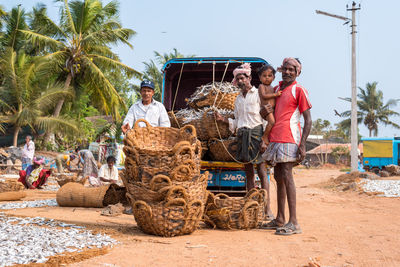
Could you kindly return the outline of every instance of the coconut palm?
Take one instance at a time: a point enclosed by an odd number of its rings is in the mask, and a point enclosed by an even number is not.
[[[378,124],[382,122],[385,126],[389,125],[397,129],[400,129],[400,125],[397,124],[390,120],[391,117],[400,115],[399,113],[391,109],[396,106],[400,99],[389,99],[384,105],[383,100],[383,92],[377,89],[377,82],[376,82],[366,84],[366,89],[359,87],[360,93],[357,95],[358,99],[357,103],[358,109],[358,124],[362,122],[368,128],[370,138],[372,135],[377,136],[378,132]],[[343,121],[339,124],[345,128],[350,128],[351,120],[349,118]],[[340,114],[341,117],[349,117],[351,116],[351,111],[346,111]],[[340,98],[346,101],[351,102],[351,98]]]
[[[92,103],[100,108],[107,114],[112,114],[114,118],[119,119],[118,109],[124,103],[115,88],[106,77],[104,71],[115,69],[121,69],[130,77],[140,74],[130,67],[122,63],[109,46],[121,42],[132,48],[129,39],[135,34],[134,30],[123,28],[118,20],[118,2],[112,1],[103,7],[101,0],[70,1],[65,0],[61,10],[61,16],[58,24],[51,20],[43,9],[34,10],[34,30],[20,30],[35,47],[40,48],[44,55],[42,59],[41,72],[57,75],[57,79],[64,82],[64,88],[68,88],[72,84],[80,84],[79,88],[85,88],[92,98]],[[61,98],[54,109],[53,116],[58,118],[65,99]]]
[[[28,126],[34,130],[42,130],[79,131],[74,123],[62,117],[58,118],[47,116],[49,111],[59,99],[73,96],[73,91],[69,88],[65,88],[61,85],[54,84],[52,85],[47,85],[37,78],[35,69],[35,65],[29,57],[22,53],[18,54],[9,47],[1,54],[0,63],[0,70],[3,74],[3,80],[0,89],[0,124],[14,125],[14,129],[13,146],[17,145],[18,134],[23,126]]]
[[[23,8],[19,6],[13,9],[9,12],[7,14],[4,10],[0,9],[0,19],[1,25],[0,23],[1,28],[4,27],[4,32],[1,33],[0,38],[0,51],[8,47],[12,47],[16,52],[23,47],[25,41],[22,34],[19,30],[25,30],[29,29],[27,22],[27,15]]]

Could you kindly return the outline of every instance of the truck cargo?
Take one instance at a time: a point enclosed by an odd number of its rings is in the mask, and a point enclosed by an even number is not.
[[[371,171],[378,172],[386,166],[391,165],[400,165],[400,137],[383,138],[376,137],[372,138],[362,138],[363,144],[363,161],[364,169]]]
[[[180,110],[189,108],[188,100],[198,87],[209,84],[213,85],[219,83],[216,87],[220,86],[222,82],[231,82],[233,78],[233,70],[240,65],[244,63],[250,63],[252,68],[252,85],[257,87],[260,83],[258,76],[256,72],[261,66],[268,63],[266,60],[255,57],[199,57],[195,58],[178,58],[167,61],[162,69],[163,73],[162,102],[168,111],[172,114],[171,121],[172,125],[179,127],[179,122],[174,116]],[[208,190],[219,192],[241,193],[246,191],[246,178],[242,163],[233,159],[229,161],[219,161],[211,160],[209,153],[205,153],[201,163],[202,172],[209,171]],[[197,125],[198,135],[204,136],[204,128],[214,128],[212,121],[209,125]],[[216,139],[220,139],[223,129],[216,122],[218,135]],[[231,150],[229,154],[235,154]],[[208,112],[208,116],[213,113]]]

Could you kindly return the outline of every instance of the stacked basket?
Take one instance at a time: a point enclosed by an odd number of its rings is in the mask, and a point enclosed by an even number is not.
[[[206,224],[212,227],[222,229],[249,229],[261,227],[265,213],[265,209],[267,192],[263,189],[256,189],[254,188],[247,193],[245,197],[241,198],[237,197],[230,197],[224,194],[218,194],[214,196],[211,192],[207,198],[205,214],[204,216]]]
[[[240,92],[238,87],[234,86],[230,83],[225,82],[221,83],[216,82],[198,87],[192,96],[187,100],[189,108],[169,113],[172,126],[179,128],[188,124],[193,125],[196,129],[198,138],[202,141],[203,146],[207,146],[212,160],[223,161],[234,161],[235,151],[227,147],[234,147],[234,138],[230,138],[232,134],[229,129],[228,124],[222,122],[216,121],[214,113],[217,112],[226,117],[231,118],[235,117],[233,113],[235,101]]]
[[[124,151],[126,155],[125,166],[125,171],[122,178],[127,190],[127,196],[132,206],[134,216],[139,228],[145,233],[163,236],[174,236],[192,233],[197,227],[203,215],[204,205],[206,198],[206,190],[208,173],[200,174],[201,142],[197,140],[196,130],[193,126],[188,125],[180,129],[159,127],[153,127],[144,120],[137,120],[132,130],[128,132],[124,141]],[[145,123],[147,127],[139,127],[139,123]]]

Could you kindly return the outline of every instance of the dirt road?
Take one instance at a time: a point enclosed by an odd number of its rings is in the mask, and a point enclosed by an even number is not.
[[[337,170],[332,169],[316,170],[295,169],[298,205],[298,218],[304,234],[285,237],[274,235],[273,231],[264,230],[238,231],[228,231],[200,229],[191,235],[171,238],[162,238],[143,234],[137,229],[133,216],[123,215],[116,217],[108,217],[100,216],[100,209],[68,208],[53,207],[8,211],[6,213],[16,215],[46,217],[79,224],[108,233],[121,243],[105,254],[72,264],[72,266],[226,266],[300,266],[307,265],[311,258],[316,259],[322,266],[400,266],[400,237],[398,233],[400,228],[400,199],[371,196],[354,192],[333,192],[315,185],[342,174]],[[272,185],[272,208],[276,211],[275,185]],[[46,197],[55,197],[49,193]]]

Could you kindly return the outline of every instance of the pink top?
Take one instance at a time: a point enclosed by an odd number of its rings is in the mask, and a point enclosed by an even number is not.
[[[306,89],[295,81],[283,90],[281,96],[276,99],[275,113],[274,114],[276,122],[270,133],[269,138],[270,142],[281,143],[294,143],[299,145],[301,140],[301,132],[300,117],[303,112],[311,108],[312,106],[309,100],[308,93]],[[282,82],[280,82],[274,89],[276,93],[280,89]]]

